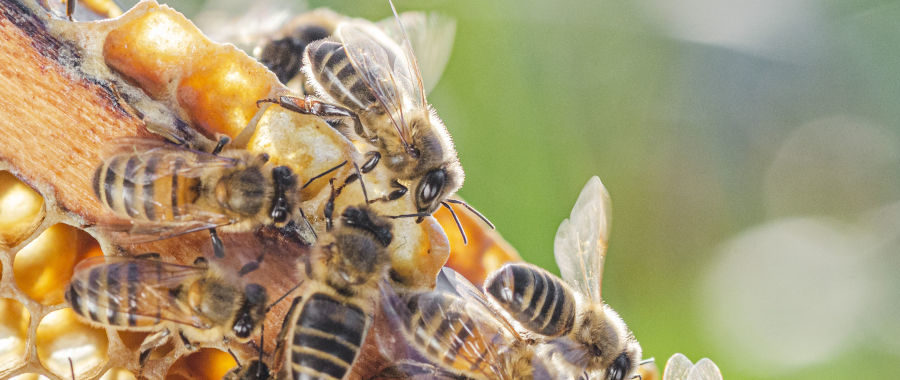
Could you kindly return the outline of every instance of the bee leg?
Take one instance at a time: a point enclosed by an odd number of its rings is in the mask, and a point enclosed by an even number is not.
[[[211,152],[212,155],[218,155],[227,144],[231,141],[230,137],[226,136],[222,136],[218,141],[216,145],[212,151]]]
[[[219,237],[214,227],[209,229],[212,242],[214,254],[216,258],[224,258],[224,246],[222,241]]]
[[[331,192],[328,200],[324,208],[324,212],[323,213],[326,220],[326,230],[331,231],[333,224],[333,220],[334,202],[337,196],[342,188],[335,189],[334,184],[334,178],[329,180],[329,184],[331,188]]]
[[[258,269],[263,255],[260,255],[256,261],[253,261],[248,263],[241,267],[239,271],[239,276],[243,276],[254,271]]]
[[[309,95],[302,98],[288,95],[283,95],[276,98],[270,98],[257,101],[257,107],[261,103],[274,103],[284,108],[297,113],[312,115],[323,117],[348,117],[352,119],[354,123],[354,130],[357,134],[366,139],[370,138],[370,134],[365,130],[358,116],[352,111],[346,108],[312,99]]]
[[[179,331],[179,336],[183,344],[187,350],[191,351],[194,349],[191,341],[187,339],[187,338],[183,333],[182,331]]]
[[[161,256],[159,253],[155,252],[147,252],[149,253],[138,254],[140,255],[135,255],[134,258],[139,259],[153,260],[157,260],[157,261],[161,260]]]
[[[69,21],[74,21],[73,16],[76,7],[77,1],[78,0],[66,0],[66,15]]]
[[[145,338],[140,347],[139,363],[143,366],[152,351],[166,343],[170,334],[170,330],[167,328],[150,335]]]

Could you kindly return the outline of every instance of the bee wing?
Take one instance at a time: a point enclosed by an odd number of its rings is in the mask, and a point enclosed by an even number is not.
[[[499,323],[503,325],[514,336],[518,336],[516,330],[501,313],[496,310],[485,297],[483,292],[464,277],[454,270],[448,267],[443,267],[439,273],[436,280],[435,291],[447,293],[460,298],[467,302],[472,303],[472,307],[477,307],[484,313],[488,314]]]
[[[404,12],[398,16],[386,19],[376,23],[388,36],[400,46],[404,46],[404,34],[399,25],[402,24],[411,47],[411,52],[407,51],[407,59],[416,61],[421,76],[424,88],[424,94],[429,94],[438,82],[450,57],[456,29],[456,23],[454,19],[436,12],[427,13],[423,12]]]
[[[97,311],[103,313],[111,312],[124,313],[135,320],[136,325],[151,325],[163,320],[202,329],[210,328],[209,324],[201,317],[191,312],[189,307],[171,296],[172,290],[185,285],[204,276],[209,269],[202,266],[192,266],[169,263],[156,260],[122,256],[98,256],[85,259],[75,266],[71,282],[85,284],[89,295],[105,296],[107,309]],[[113,269],[120,274],[108,278],[115,278],[124,290],[115,291],[109,287],[109,279],[93,278],[92,273],[104,273],[109,274]],[[102,272],[89,270],[99,266],[106,266]]]
[[[339,24],[335,32],[336,37],[340,40],[351,63],[361,78],[384,109],[389,114],[401,140],[406,144],[410,141],[411,133],[407,118],[407,112],[428,112],[424,95],[424,90],[414,57],[410,60],[407,52],[391,39],[380,29],[372,23],[364,20],[353,20]]]
[[[487,378],[494,378],[506,371],[501,366],[505,355],[504,348],[515,344],[519,337],[477,303],[469,302],[450,293],[439,291],[420,292],[399,297],[387,286],[382,286],[382,307],[393,330],[400,331],[410,345],[415,346],[419,354],[431,362],[461,371],[480,374]],[[384,339],[380,336],[376,336],[381,350],[391,360],[393,355],[387,351],[394,346],[386,346]],[[412,324],[412,320],[422,320],[425,326],[434,327],[433,332]]]
[[[687,374],[687,380],[722,380],[723,377],[719,369],[711,359],[703,358],[694,365]]]
[[[194,178],[200,176],[206,170],[218,168],[229,168],[237,166],[239,162],[236,158],[219,156],[185,147],[157,139],[137,137],[126,137],[117,139],[104,149],[104,157],[110,158],[116,156],[133,157],[132,165],[123,164],[108,167],[108,169],[125,178],[144,184],[169,175],[178,175],[182,177]],[[152,165],[153,170],[150,174],[146,172],[148,165]],[[136,177],[138,173],[142,173],[140,177]]]
[[[668,359],[664,371],[663,380],[686,380],[689,372],[692,368],[693,364],[686,356],[680,353],[677,353]]]
[[[182,220],[153,222],[147,221],[124,221],[117,223],[108,223],[99,225],[95,228],[103,233],[110,234],[115,242],[126,244],[137,244],[161,240],[189,233],[223,226],[231,224],[235,221],[223,215],[206,212],[202,210],[183,207],[181,209],[185,216]]]
[[[608,192],[598,177],[594,176],[590,179],[581,192],[571,212],[570,217],[562,222],[555,237],[554,248],[555,258],[563,279],[572,286],[591,298],[595,302],[601,302],[601,283],[611,220],[611,202]]]

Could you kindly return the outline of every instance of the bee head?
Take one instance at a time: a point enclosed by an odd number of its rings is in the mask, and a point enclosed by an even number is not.
[[[641,347],[618,314],[606,304],[591,309],[583,314],[580,328],[576,328],[577,333],[576,338],[583,346],[586,352],[587,363],[585,367],[591,369],[602,369],[604,374],[604,380],[623,380],[635,372],[641,359]]]
[[[287,197],[288,192],[292,190],[296,185],[296,177],[291,169],[286,166],[279,166],[272,169],[272,174],[274,189],[272,207],[270,211],[270,216],[273,222],[278,226],[282,226],[287,222],[290,215],[290,203]]]
[[[244,290],[244,299],[236,315],[232,329],[236,337],[240,340],[246,340],[261,323],[263,323],[268,299],[266,289],[257,284],[247,284]]]

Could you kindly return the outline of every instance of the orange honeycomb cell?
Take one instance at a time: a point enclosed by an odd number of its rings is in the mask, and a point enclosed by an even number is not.
[[[50,305],[63,302],[63,294],[66,286],[72,274],[76,263],[86,257],[103,255],[99,245],[90,235],[85,232],[64,224],[57,224],[50,227],[16,254],[13,266],[16,282],[20,289],[34,300],[46,305]]]
[[[24,360],[27,338],[27,332],[30,321],[30,314],[20,302],[12,299],[0,299],[0,372],[1,372],[19,365]]]
[[[70,360],[71,358],[76,376],[84,376],[95,371],[106,363],[108,343],[105,330],[92,327],[79,321],[75,313],[69,307],[51,313],[44,317],[37,328],[36,343],[38,357],[43,366],[58,376],[65,378],[71,377]]]
[[[0,173],[0,246],[13,247],[30,235],[43,219],[45,213],[43,200],[42,196],[8,172],[4,171]]]
[[[188,113],[193,123],[212,135],[220,132],[235,138],[250,121],[259,109],[256,104],[257,100],[268,97],[274,87],[281,87],[276,77],[263,66],[233,46],[220,46],[215,49],[215,53],[205,58],[193,68],[193,72],[182,80],[177,89],[177,101]]]
[[[210,50],[210,42],[192,23],[179,13],[167,7],[161,7],[151,2],[144,2],[128,13],[138,16],[122,23],[120,27],[110,31],[104,43],[103,56],[108,65],[135,82],[154,99],[161,99],[167,95],[171,84],[179,80],[181,75],[194,64],[194,59],[201,59]],[[146,12],[139,12],[140,7],[147,8]]]
[[[222,378],[226,373],[237,365],[232,356],[227,353],[220,350],[209,348],[205,348],[177,360],[169,370],[165,378],[171,380],[181,380],[202,379],[217,380]]]

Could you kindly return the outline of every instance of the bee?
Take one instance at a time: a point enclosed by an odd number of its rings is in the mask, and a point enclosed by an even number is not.
[[[561,223],[555,238],[555,257],[565,281],[536,266],[521,263],[507,264],[489,276],[484,285],[484,291],[493,302],[524,328],[544,338],[564,365],[589,374],[601,374],[605,380],[623,380],[633,375],[641,361],[641,346],[616,312],[601,300],[601,278],[607,245],[610,221],[610,197],[599,178],[592,177],[582,191],[568,219]]]
[[[551,379],[566,378],[563,373],[543,358],[542,354],[547,348],[541,342],[532,340],[519,333],[503,315],[491,307],[480,290],[450,268],[443,268],[437,277],[435,290],[410,292],[399,296],[386,286],[382,287],[382,307],[389,322],[387,330],[380,329],[375,333],[380,350],[393,364],[383,369],[377,377],[383,379],[398,378],[487,379]],[[399,332],[402,340],[413,347],[416,353],[408,358],[398,358],[395,352],[399,351],[393,332]]]
[[[303,60],[303,53],[307,45],[315,41],[326,38],[332,35],[338,23],[347,18],[327,9],[317,9],[296,16],[269,37],[257,43],[253,50],[253,54],[258,60],[278,77],[279,81],[285,84],[290,88],[305,95],[310,94],[314,91],[305,86],[306,80],[301,71]]]
[[[123,238],[131,242],[142,242],[162,239],[182,234],[206,229],[210,232],[216,257],[224,257],[224,247],[216,231],[216,227],[226,227],[233,232],[248,231],[261,226],[287,227],[310,226],[299,206],[299,190],[295,173],[286,166],[267,165],[268,154],[254,154],[244,150],[232,149],[220,152],[222,143],[210,154],[151,139],[127,138],[116,143],[114,150],[97,168],[92,181],[93,191],[99,202],[118,216],[130,220],[124,225],[109,224],[108,228],[125,230],[130,233]]]
[[[192,265],[182,265],[160,261],[157,254],[145,254],[133,257],[116,257],[104,256],[88,258],[78,264],[65,293],[65,299],[79,317],[94,326],[135,331],[152,331],[140,347],[140,362],[144,363],[152,350],[162,345],[176,332],[188,348],[196,342],[209,342],[234,340],[245,342],[263,324],[268,293],[261,285],[251,283],[241,286],[216,266],[211,266],[201,257]]]
[[[348,206],[341,215],[340,223],[320,239],[315,246],[312,261],[303,268],[310,282],[306,283],[303,295],[294,299],[279,335],[279,347],[276,354],[276,363],[282,363],[278,378],[297,379],[343,379],[355,361],[371,324],[374,302],[378,293],[378,283],[387,276],[387,271],[390,264],[390,254],[386,249],[393,239],[390,221],[373,213],[367,206]]]
[[[402,21],[391,3],[396,26],[383,22],[378,25],[362,19],[352,19],[339,23],[332,37],[310,43],[305,49],[303,71],[321,101],[309,96],[303,98],[287,95],[259,101],[276,103],[287,109],[297,112],[350,121],[351,126],[338,128],[351,140],[365,144],[367,161],[361,166],[363,172],[370,172],[382,161],[391,174],[390,191],[380,200],[395,200],[405,195],[412,188],[419,222],[442,205],[449,207],[446,202],[461,203],[449,198],[462,186],[464,174],[451,139],[443,123],[426,99],[426,83],[433,86],[446,63],[456,26],[452,20],[438,15],[406,14]],[[413,50],[423,56],[424,77]],[[415,38],[411,41],[406,31],[414,32]]]

